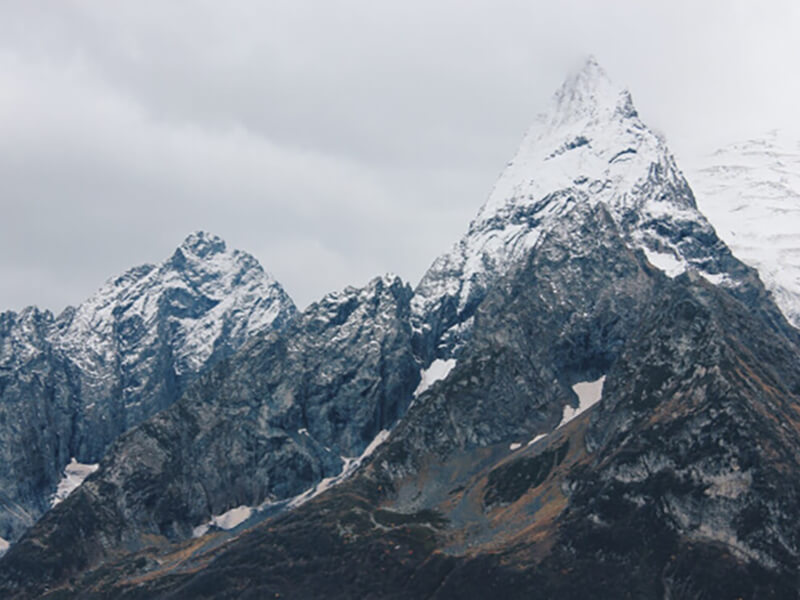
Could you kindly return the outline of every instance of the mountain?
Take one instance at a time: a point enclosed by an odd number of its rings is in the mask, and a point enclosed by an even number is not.
[[[213,527],[228,530],[261,510],[272,510],[274,504],[299,496],[323,480],[345,473],[350,465],[405,412],[419,378],[419,366],[413,354],[409,321],[411,289],[398,278],[388,276],[375,279],[363,288],[351,288],[328,295],[295,317],[283,331],[273,331],[253,337],[232,359],[223,361],[198,380],[177,403],[120,437],[85,483],[37,523],[34,536],[24,536],[9,553],[32,566],[44,552],[61,571],[80,570],[112,555],[114,549],[129,551],[155,543],[189,539]],[[63,546],[64,538],[81,538],[80,548]]]
[[[420,354],[429,361],[435,358],[446,359],[457,354],[463,340],[469,337],[473,313],[493,283],[540,243],[546,233],[559,225],[565,213],[577,204],[604,205],[631,245],[644,251],[652,262],[673,276],[693,268],[713,282],[735,288],[748,277],[698,210],[693,194],[664,141],[644,125],[627,90],[617,87],[592,57],[555,93],[548,112],[538,117],[465,234],[449,252],[436,260],[417,286],[413,304]]]
[[[420,394],[408,412],[357,473],[326,492],[233,538],[216,532],[168,545],[151,538],[148,546],[131,555],[119,550],[79,577],[99,523],[122,523],[101,496],[115,485],[148,486],[140,468],[120,477],[107,465],[47,516],[0,561],[0,591],[39,596],[49,584],[55,597],[119,598],[358,597],[418,598],[551,597],[578,598],[795,598],[800,531],[793,512],[800,495],[800,380],[796,370],[800,344],[771,330],[753,309],[691,271],[671,279],[630,246],[607,211],[583,205],[571,209],[559,227],[494,286],[476,312],[473,334],[449,375]],[[584,381],[599,382],[600,401],[576,417],[570,407],[584,402]],[[103,548],[130,548],[129,541],[105,537]],[[81,547],[63,551],[78,536]],[[177,461],[192,470],[197,462]]]
[[[628,93],[617,89],[592,59],[556,93],[551,113],[539,119],[468,231],[451,253],[436,260],[415,291],[392,277],[327,297],[294,318],[283,330],[260,334],[191,384],[178,402],[120,437],[81,486],[42,518],[0,560],[0,595],[11,598],[355,598],[740,598],[797,598],[800,557],[800,526],[794,518],[800,495],[800,333],[787,322],[754,270],[735,258],[695,206],[694,196],[663,142],[641,123]]]
[[[701,208],[710,219],[719,235],[741,260],[758,270],[761,277],[789,321],[800,329],[800,195],[800,142],[774,131],[764,136],[726,146],[699,160],[689,175]]]
[[[173,403],[198,374],[242,346],[253,334],[285,327],[297,309],[278,283],[248,254],[227,248],[221,238],[201,232],[189,235],[171,257],[159,265],[142,265],[108,281],[97,293],[76,308],[69,308],[56,318],[49,312],[32,308],[0,315],[0,440],[0,537],[13,540],[49,507],[64,469],[73,457],[83,464],[97,463],[110,443],[125,431]]]

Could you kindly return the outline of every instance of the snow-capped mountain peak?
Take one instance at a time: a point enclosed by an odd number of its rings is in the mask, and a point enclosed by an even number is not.
[[[0,485],[10,502],[11,509],[0,507],[0,536],[14,540],[47,506],[70,457],[85,464],[98,462],[109,444],[122,433],[175,402],[192,382],[211,366],[239,349],[248,339],[262,332],[281,328],[293,318],[297,310],[285,290],[247,253],[228,248],[221,238],[198,231],[188,236],[169,258],[156,265],[142,265],[110,279],[80,306],[67,308],[55,319],[51,313],[33,308],[0,315],[0,371],[12,375],[12,383],[0,386],[6,412],[0,417],[0,464]],[[26,510],[14,509],[15,501]]]
[[[294,306],[280,286],[251,255],[237,250],[228,250],[222,238],[203,232],[195,232],[188,236],[169,259],[158,265],[145,265],[131,269],[121,276],[110,280],[91,297],[77,308],[69,324],[58,338],[57,345],[75,358],[87,373],[103,373],[120,353],[124,354],[169,335],[167,342],[175,355],[177,374],[197,370],[217,348],[224,327],[228,330],[227,335],[235,339],[233,346],[239,346],[246,337],[270,325],[278,318],[285,319],[294,311]],[[171,323],[167,332],[155,325],[164,319]],[[123,358],[123,363],[138,363],[138,358],[129,361]]]
[[[692,267],[716,283],[732,285],[735,278],[726,273],[726,251],[703,216],[698,211],[692,193],[663,139],[644,125],[627,90],[615,85],[595,59],[591,58],[555,92],[548,112],[534,121],[511,162],[507,165],[465,235],[450,252],[437,259],[419,284],[413,304],[423,357],[447,359],[471,327],[471,317],[489,285],[538,244],[544,235],[558,227],[575,204],[604,205],[632,245],[642,249],[654,264],[672,277]]]
[[[567,123],[585,120],[599,120],[615,113],[635,115],[630,92],[615,85],[594,57],[590,56],[580,69],[571,74],[553,96],[550,109],[542,117],[549,130],[561,127]]]

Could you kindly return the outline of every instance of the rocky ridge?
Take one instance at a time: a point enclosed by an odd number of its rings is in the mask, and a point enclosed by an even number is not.
[[[800,344],[789,327],[785,336],[768,327],[758,311],[691,271],[672,279],[648,262],[643,252],[630,247],[607,210],[579,205],[567,214],[563,225],[496,284],[476,311],[474,331],[453,371],[423,393],[359,473],[318,497],[222,545],[201,539],[165,549],[145,548],[132,555],[123,554],[52,592],[86,598],[233,598],[242,596],[327,597],[522,597],[606,598],[611,597],[698,597],[795,598],[800,532],[793,516],[800,489],[795,473],[800,466],[800,382],[796,370]],[[34,573],[39,586],[52,574],[47,561],[74,573],[64,555],[52,550],[90,526],[80,515],[106,514],[109,504],[87,505],[81,496],[100,492],[102,478],[91,478],[63,505],[72,512],[53,511],[0,562],[0,581],[15,581],[14,573]],[[573,384],[605,375],[600,403],[562,426],[564,407],[577,404]]]
[[[30,566],[43,560],[63,559],[62,570],[84,569],[109,556],[110,549],[145,547],[156,539],[177,542],[208,531],[208,524],[227,525],[221,515],[237,509],[245,515],[301,495],[327,477],[337,476],[385,430],[390,429],[406,409],[419,380],[419,366],[412,352],[409,306],[411,288],[395,277],[388,276],[372,280],[366,287],[330,294],[298,315],[283,331],[256,336],[231,360],[225,360],[199,379],[178,402],[117,439],[98,468],[76,491],[42,518],[32,532],[13,546],[9,556]],[[82,546],[65,551],[64,538],[79,535]]]
[[[97,463],[110,443],[123,432],[173,403],[201,371],[237,350],[251,335],[285,326],[295,313],[295,306],[277,282],[249,254],[228,249],[220,238],[199,231],[189,236],[169,259],[158,265],[141,265],[110,281],[79,307],[66,309],[57,317],[33,307],[17,313],[3,313],[0,317],[0,479],[0,536],[12,541],[48,508],[63,470],[73,457],[82,463]]]

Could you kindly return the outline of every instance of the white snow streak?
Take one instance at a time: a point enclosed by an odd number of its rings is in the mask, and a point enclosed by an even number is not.
[[[534,444],[540,440],[546,438],[548,434],[539,434],[529,441],[527,445],[529,446]]]

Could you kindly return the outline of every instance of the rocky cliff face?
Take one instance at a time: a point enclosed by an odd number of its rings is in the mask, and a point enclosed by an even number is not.
[[[203,232],[190,235],[169,259],[159,265],[143,265],[111,280],[81,306],[65,310],[59,317],[30,307],[20,314],[4,313],[0,319],[0,488],[0,537],[14,539],[48,508],[65,466],[73,456],[83,463],[95,463],[102,457],[108,445],[123,432],[174,402],[191,381],[210,365],[231,354],[255,333],[283,327],[295,313],[294,305],[282,289],[249,254],[227,249],[223,240]]]

